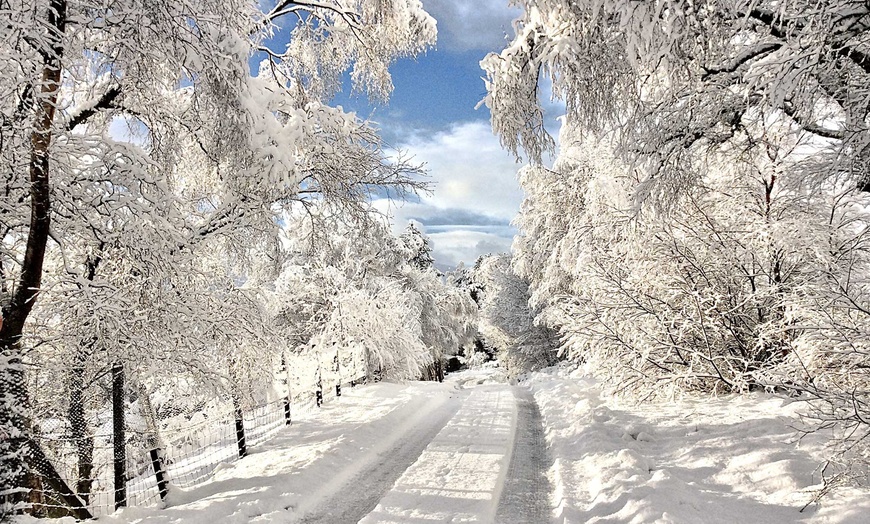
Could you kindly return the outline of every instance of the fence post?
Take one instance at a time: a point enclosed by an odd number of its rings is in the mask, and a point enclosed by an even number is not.
[[[157,483],[159,494],[162,501],[165,501],[168,495],[168,482],[164,467],[163,460],[158,448],[151,448],[149,452]]]
[[[235,419],[235,426],[239,457],[243,458],[247,456],[247,450],[243,415],[240,402],[236,394],[232,394]]]
[[[315,394],[316,398],[316,404],[318,408],[322,406],[323,400],[323,390],[322,371],[322,367],[320,362],[318,362],[317,376],[315,386],[316,384],[316,390]]]
[[[282,379],[283,384],[287,387],[287,395],[284,401],[284,406],[285,424],[290,426],[292,422],[291,413],[292,394],[289,376],[289,366],[288,366],[285,353],[282,350],[281,359],[281,368],[284,375]]]
[[[238,450],[239,457],[243,458],[247,456],[247,450],[245,432],[241,402],[241,397],[240,384],[236,372],[236,359],[234,355],[229,362],[229,372],[231,380],[231,397],[234,415]]]
[[[154,410],[150,400],[150,396],[146,387],[140,382],[138,386],[141,414],[145,420],[147,429],[146,444],[154,472],[161,501],[165,501],[168,495],[168,486],[169,480],[164,466],[163,455],[160,448],[160,439],[158,426]]]
[[[335,388],[336,393],[336,397],[341,397],[341,370],[339,352],[339,348],[337,345],[333,363],[334,364],[333,369],[336,375],[336,380],[337,380]],[[333,342],[334,346],[336,344]]]
[[[113,429],[113,444],[114,500],[115,509],[126,506],[127,502],[126,482],[127,478],[126,469],[125,404],[124,400],[125,380],[124,367],[119,361],[112,365],[112,407]]]

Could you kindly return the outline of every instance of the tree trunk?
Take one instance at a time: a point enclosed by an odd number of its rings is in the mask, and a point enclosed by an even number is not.
[[[29,502],[28,492],[35,487],[35,479],[28,475],[26,460],[29,454],[27,443],[28,436],[32,433],[28,413],[29,398],[26,387],[21,353],[18,341],[3,346],[0,373],[0,433],[3,437],[0,441],[0,491],[5,493],[2,502],[17,512],[24,508]]]
[[[0,326],[0,351],[3,355],[0,371],[0,390],[3,394],[0,404],[0,430],[9,435],[2,466],[4,471],[13,471],[11,478],[0,479],[4,484],[11,481],[12,486],[0,486],[0,488],[21,488],[35,483],[27,481],[28,471],[25,460],[31,464],[44,454],[29,437],[31,430],[27,414],[29,403],[22,360],[23,356],[20,342],[25,322],[31,311],[40,290],[46,247],[50,231],[50,215],[49,154],[61,76],[63,50],[63,36],[66,25],[66,0],[50,0],[47,16],[47,34],[45,38],[49,48],[39,49],[43,62],[42,75],[30,139],[31,148],[29,166],[31,218],[20,275],[10,302],[3,310],[3,322]],[[23,492],[11,494],[11,502],[15,504],[25,501]],[[56,478],[45,479],[48,484],[63,484],[70,491],[52,468]]]
[[[71,436],[76,447],[77,455],[77,479],[75,491],[84,502],[88,503],[92,485],[94,439],[88,433],[86,417],[84,388],[85,389],[85,353],[81,351],[74,356],[74,362],[69,374],[69,397],[68,418],[71,430]]]

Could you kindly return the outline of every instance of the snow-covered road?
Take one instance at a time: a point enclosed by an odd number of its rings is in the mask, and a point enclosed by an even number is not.
[[[249,458],[220,466],[213,480],[195,489],[172,491],[168,508],[127,508],[99,520],[115,524],[374,523],[426,524],[468,522],[518,524],[602,522],[625,523],[667,522],[676,524],[749,522],[866,524],[870,508],[870,489],[841,489],[800,511],[819,492],[819,462],[824,456],[824,439],[815,434],[799,440],[791,426],[797,421],[795,403],[787,399],[763,394],[717,399],[692,398],[636,407],[605,395],[593,381],[564,368],[534,374],[520,387],[497,382],[487,373],[465,372],[451,376],[445,383],[374,384],[348,390],[343,397],[299,418],[266,443],[251,449]]]
[[[378,452],[376,460],[366,460],[362,457],[349,465],[336,479],[347,479],[342,485],[341,480],[323,488],[331,494],[321,500],[301,519],[304,524],[324,524],[357,523],[373,509],[407,468],[416,462],[425,447],[455,413],[459,402],[452,396],[453,401],[446,403],[431,413],[421,409],[414,418],[414,425],[410,427],[401,435],[384,435],[384,452]]]
[[[517,399],[517,411],[514,444],[509,468],[507,472],[495,520],[501,524],[545,523],[551,521],[551,501],[552,485],[547,476],[547,472],[552,463],[547,450],[541,414],[532,394],[529,390],[521,387],[514,387],[513,391]]]
[[[416,462],[406,471],[371,514],[361,521],[365,524],[386,523],[464,522],[492,522],[512,449],[515,415],[516,411],[514,397],[510,388],[503,386],[483,386],[471,390],[459,411],[432,441]]]
[[[529,391],[470,375],[461,375],[444,383],[375,384],[349,390],[336,402],[325,404],[321,410],[295,418],[293,425],[280,431],[273,439],[253,450],[244,460],[221,465],[212,481],[191,490],[174,489],[167,508],[127,508],[99,520],[120,524],[147,522],[163,524],[274,523],[340,524],[344,523],[489,522],[504,518],[504,522],[547,522],[549,489],[546,483],[538,484],[549,465],[535,462],[546,456],[539,415],[532,420]],[[522,509],[524,496],[533,497],[532,510]],[[516,432],[518,416],[523,428]],[[508,486],[504,499],[501,495],[503,486]]]

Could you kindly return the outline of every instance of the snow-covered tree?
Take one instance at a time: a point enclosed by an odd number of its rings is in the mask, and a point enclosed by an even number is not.
[[[457,355],[463,347],[468,345],[472,342],[477,314],[477,308],[470,296],[462,290],[444,283],[440,275],[431,268],[422,271],[412,266],[405,269],[403,277],[408,291],[416,297],[416,306],[421,324],[421,337],[430,354],[428,365],[423,377],[430,380],[443,380],[445,359],[450,356]]]
[[[505,254],[484,256],[475,267],[475,280],[480,282],[483,290],[478,328],[486,343],[495,349],[497,357],[506,369],[508,376],[515,377],[526,372],[543,368],[556,362],[558,339],[554,330],[536,324],[535,315],[529,304],[530,299],[528,283],[518,276],[511,267],[512,256]]]
[[[404,247],[408,260],[408,264],[419,270],[424,271],[433,267],[434,261],[432,254],[432,248],[430,239],[424,234],[414,222],[409,222],[405,230],[399,237]]]
[[[388,160],[373,129],[355,116],[325,105],[343,72],[350,69],[354,86],[384,100],[392,88],[387,68],[396,58],[418,54],[434,42],[435,25],[418,0],[262,4],[230,1],[142,2],[134,0],[101,6],[70,0],[36,1],[8,5],[0,61],[0,164],[5,182],[0,208],[3,242],[0,264],[3,296],[0,341],[2,348],[0,427],[13,445],[1,470],[19,472],[23,449],[41,466],[35,445],[28,437],[24,334],[47,338],[31,314],[50,284],[58,283],[57,297],[98,287],[129,275],[151,282],[140,293],[168,312],[187,299],[173,281],[154,271],[151,254],[145,257],[147,269],[135,268],[135,255],[157,253],[158,263],[193,269],[203,253],[224,252],[230,263],[243,260],[247,246],[277,234],[276,210],[315,198],[329,201],[337,208],[355,210],[373,185],[406,189],[416,169],[401,161]],[[115,245],[125,227],[147,226],[137,253],[127,244]],[[279,50],[270,37],[277,27],[292,27],[290,42]],[[84,315],[80,333],[106,308],[90,312],[87,299],[74,309]],[[251,76],[249,62],[254,53],[263,58],[259,73]],[[102,259],[90,283],[87,271]],[[45,271],[56,268],[61,278],[48,278]],[[46,470],[39,472],[52,482],[57,476]],[[136,293],[120,293],[124,300],[135,300]],[[195,318],[206,319],[201,311],[190,311]],[[209,308],[209,298],[194,307]],[[174,317],[177,323],[190,318],[183,314]],[[121,273],[98,275],[109,268]],[[233,277],[226,264],[223,275]]]
[[[444,283],[431,267],[421,271],[414,262],[417,251],[409,251],[406,238],[393,237],[383,224],[370,223],[363,231],[346,231],[334,225],[325,229],[331,232],[313,247],[307,240],[309,235],[300,227],[292,244],[300,249],[297,256],[288,261],[276,283],[272,307],[292,349],[308,347],[313,341],[318,348],[344,348],[363,352],[367,378],[373,378],[377,369],[379,376],[400,379],[418,378],[425,374],[430,380],[442,377],[443,357],[456,353],[471,337],[477,309],[466,293]]]
[[[815,181],[845,178],[852,184],[863,185],[866,171],[864,151],[868,142],[867,109],[869,65],[866,46],[870,16],[867,6],[847,0],[809,1],[707,1],[694,3],[672,0],[638,3],[621,0],[599,0],[578,3],[561,0],[517,2],[526,11],[518,24],[515,39],[499,54],[490,54],[482,63],[488,78],[486,103],[493,112],[493,127],[511,151],[522,149],[535,161],[555,144],[545,130],[543,110],[539,101],[540,81],[552,80],[554,96],[566,102],[569,119],[589,131],[620,127],[620,153],[645,163],[648,169],[640,195],[653,191],[665,197],[699,177],[690,169],[693,154],[747,133],[747,126],[773,120],[820,151],[800,164],[801,171]]]
[[[743,391],[756,387],[782,387],[811,393],[822,401],[821,419],[846,423],[851,444],[865,439],[868,391],[861,311],[867,308],[864,239],[868,223],[864,192],[867,188],[868,99],[870,8],[862,3],[837,0],[823,2],[711,1],[706,2],[597,0],[590,2],[517,2],[525,11],[507,48],[484,59],[493,128],[510,151],[527,154],[533,163],[520,176],[527,195],[518,222],[521,232],[515,243],[517,273],[530,281],[531,302],[541,323],[560,329],[567,353],[603,375],[620,391],[653,396],[674,385],[681,389]],[[554,149],[539,96],[545,80],[568,110],[560,139],[560,157],[552,170],[541,166],[542,153]]]

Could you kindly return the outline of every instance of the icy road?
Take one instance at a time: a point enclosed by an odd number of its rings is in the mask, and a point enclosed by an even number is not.
[[[234,523],[389,523],[476,522],[533,523],[550,521],[549,495],[551,491],[545,473],[549,467],[540,416],[528,390],[503,384],[477,384],[478,378],[443,383],[379,384],[347,390],[338,402],[326,403],[321,410],[298,420],[243,460],[222,466],[212,482],[198,488],[171,493],[169,507],[163,510],[128,508],[100,521],[201,524]]]

